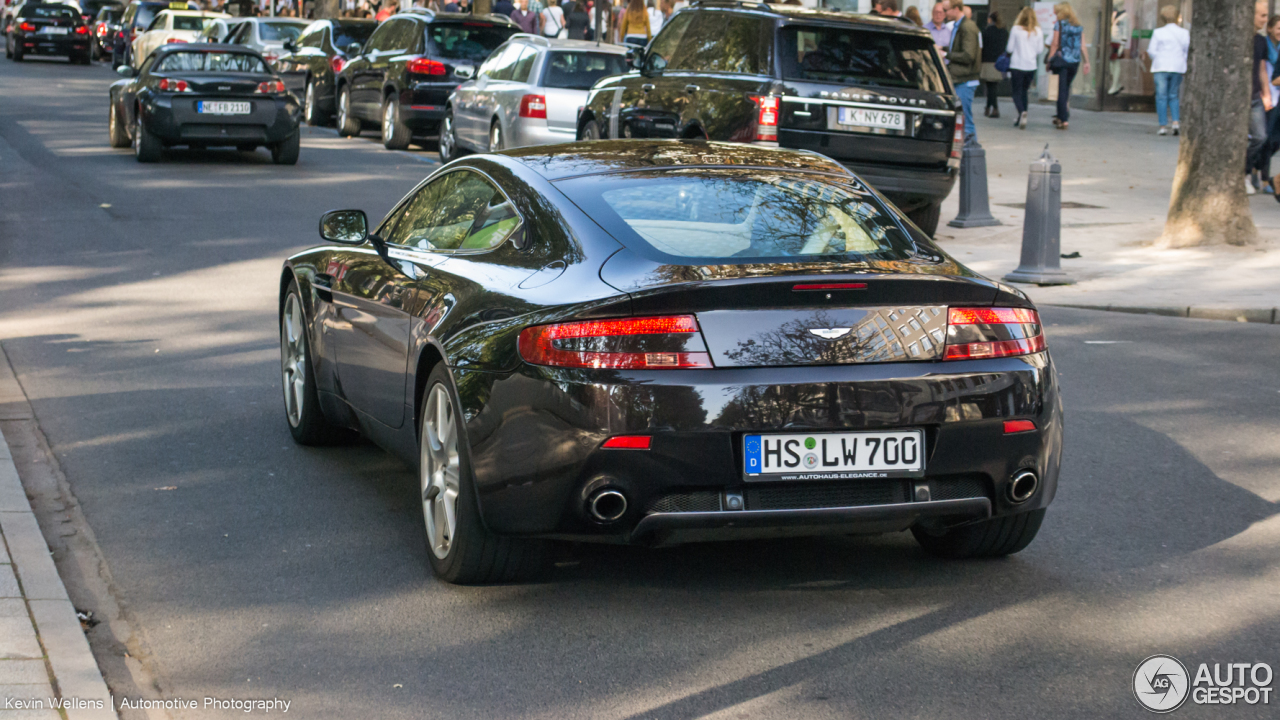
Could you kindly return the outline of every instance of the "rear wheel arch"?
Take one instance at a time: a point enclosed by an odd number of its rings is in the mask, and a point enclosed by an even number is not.
[[[709,139],[707,134],[699,122],[695,122],[687,126],[681,137],[684,139],[700,139],[705,140]]]
[[[584,109],[578,120],[576,135],[576,140],[582,140],[584,128],[588,122],[596,119],[593,111],[589,109]]]
[[[427,388],[427,382],[432,372],[438,365],[445,364],[445,356],[438,346],[428,341],[423,347],[419,354],[414,375],[414,405],[415,432],[420,433],[421,414]]]

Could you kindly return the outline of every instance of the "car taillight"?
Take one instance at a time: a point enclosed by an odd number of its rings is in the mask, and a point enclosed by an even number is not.
[[[269,81],[260,83],[255,92],[261,94],[272,94],[285,92],[285,86],[283,82],[278,80],[276,81]]]
[[[707,368],[713,367],[694,315],[585,321],[530,327],[521,332],[518,342],[520,356],[530,364],[573,368],[640,369]]]
[[[757,107],[756,130],[755,141],[776,142],[779,118],[780,99],[776,96],[751,96],[751,100]]]
[[[335,75],[341,73],[346,64],[346,60],[339,56],[334,56],[328,61],[332,71]]]
[[[82,26],[75,27],[75,34],[80,35],[85,35],[89,34],[89,30],[87,26]]]
[[[170,38],[165,41],[166,44],[177,44],[182,43],[184,44],[189,42],[185,39],[175,38]]]
[[[602,447],[609,449],[621,449],[648,450],[651,446],[651,436],[635,435],[630,436],[615,436],[610,438],[603,443]]]
[[[432,60],[425,58],[419,57],[409,60],[406,64],[406,69],[409,73],[425,75],[444,76],[447,72],[444,64],[438,61]]]
[[[1043,351],[1046,346],[1037,311],[1025,308],[989,307],[949,308],[947,335],[944,360],[961,360],[1006,357],[1030,354]]]
[[[189,92],[189,86],[187,82],[183,80],[171,80],[166,78],[160,80],[157,87],[160,91],[179,92]]]
[[[100,36],[104,36],[106,34],[107,30],[105,26],[99,25],[96,29],[96,34]]]
[[[35,32],[36,28],[34,24],[28,22],[24,22],[19,25],[19,30],[25,32]]]
[[[953,142],[950,157],[958,159],[961,158],[961,153],[964,142],[964,121],[963,114],[958,113],[955,118],[955,124],[953,138]]]
[[[267,52],[264,52],[263,55],[264,60],[269,64],[273,63],[280,57],[276,54]]]
[[[519,116],[523,118],[547,119],[546,108],[547,110],[545,95],[527,94],[521,98],[519,109]]]

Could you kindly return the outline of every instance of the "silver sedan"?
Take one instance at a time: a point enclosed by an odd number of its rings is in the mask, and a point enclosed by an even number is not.
[[[582,41],[551,39],[520,33],[493,52],[477,71],[474,78],[460,85],[450,96],[439,144],[442,159],[447,162],[467,150],[483,152],[525,146],[575,141],[578,110],[584,105],[589,90],[600,78],[627,73],[626,47]]]

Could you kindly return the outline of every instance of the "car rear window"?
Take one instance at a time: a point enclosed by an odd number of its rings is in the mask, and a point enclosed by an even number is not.
[[[344,51],[352,43],[366,44],[369,38],[377,26],[373,24],[360,24],[358,25],[337,26],[333,27],[333,45],[337,48]]]
[[[178,15],[173,18],[173,30],[196,31],[200,31],[212,20],[197,16],[186,16]]]
[[[890,32],[838,27],[789,25],[781,30],[782,71],[784,79],[826,82],[848,85],[914,89],[940,93],[948,92],[931,38]]]
[[[306,29],[306,25],[301,23],[273,22],[263,22],[259,24],[259,36],[262,41],[271,42],[281,42],[295,39]]]
[[[625,74],[628,70],[625,57],[619,54],[584,51],[557,51],[549,54],[546,70],[542,84],[544,87],[588,90],[602,77]]]
[[[558,182],[557,187],[610,233],[629,247],[646,246],[668,256],[695,260],[700,264],[754,257],[776,262],[828,259],[853,260],[901,260],[916,256],[916,246],[894,217],[857,179],[738,168],[734,170],[680,169],[588,176]]]
[[[78,15],[71,9],[65,6],[29,5],[24,7],[20,17],[27,18],[60,19],[73,19]]]
[[[233,72],[252,73],[267,73],[268,71],[263,62],[257,56],[245,53],[198,51],[182,51],[169,54],[160,59],[153,71],[157,73],[173,73],[177,72],[190,73],[206,72],[215,73]]]
[[[516,30],[506,26],[476,22],[461,22],[457,23],[433,23],[428,26],[427,34],[434,54],[446,58],[467,60],[477,63],[483,62],[493,51],[504,43]]]

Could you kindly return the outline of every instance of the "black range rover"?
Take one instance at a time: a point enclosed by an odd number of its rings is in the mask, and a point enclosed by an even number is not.
[[[578,139],[645,137],[703,138],[811,150],[830,157],[848,167],[888,197],[930,236],[938,224],[940,206],[956,181],[963,130],[958,100],[929,33],[900,20],[779,5],[715,2],[700,2],[672,17],[645,51],[633,59],[634,72],[602,80],[594,87],[579,117]]]

